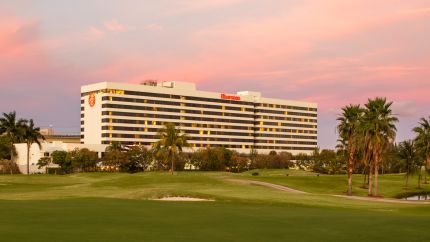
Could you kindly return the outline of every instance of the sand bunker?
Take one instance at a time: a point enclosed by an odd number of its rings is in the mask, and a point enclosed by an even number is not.
[[[152,199],[154,200],[163,201],[215,201],[211,199],[194,198],[192,197],[172,197],[168,196],[170,197],[164,197],[156,199]]]

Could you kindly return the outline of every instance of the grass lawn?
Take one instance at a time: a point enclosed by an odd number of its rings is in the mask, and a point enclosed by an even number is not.
[[[8,175],[0,176],[0,241],[193,241],[430,241],[430,234],[426,232],[430,221],[430,205],[420,204],[397,204],[355,200],[336,197],[329,194],[341,194],[345,188],[345,176],[315,176],[309,173],[300,173],[296,171],[259,171],[261,176],[255,177],[248,173],[238,174],[207,172],[184,172],[173,175],[166,173],[117,174],[99,173],[76,174],[64,176],[36,175]],[[230,179],[256,179],[286,185],[299,190],[314,192],[316,194],[294,194],[265,187],[234,182]],[[381,192],[392,195],[398,191],[395,187],[403,181],[401,176],[382,176],[381,181]],[[182,202],[154,201],[149,199],[165,196],[187,196],[216,199],[214,202]],[[289,172],[290,176],[286,177],[285,172]]]
[[[244,178],[268,182],[287,186],[296,189],[312,193],[327,194],[345,194],[347,190],[347,175],[324,175],[320,174],[318,177],[316,173],[294,170],[262,170],[256,170],[239,174]],[[409,178],[408,187],[405,187],[405,174],[388,174],[388,175],[379,175],[379,192],[381,196],[388,198],[394,198],[405,193],[415,193],[426,192],[430,193],[430,184],[422,184],[420,189],[417,188],[418,178],[415,176]],[[357,196],[367,196],[367,188],[363,188],[363,175],[353,175],[353,194]],[[252,172],[258,172],[259,176],[252,176]]]

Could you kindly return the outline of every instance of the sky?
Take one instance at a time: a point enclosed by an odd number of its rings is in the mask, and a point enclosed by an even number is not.
[[[393,112],[399,117],[397,141],[413,138],[412,129],[421,117],[430,117],[430,0],[264,0],[120,0],[40,0],[36,1],[18,0],[0,0],[0,112],[17,111],[19,117],[35,119],[36,124],[43,128],[51,125],[59,133],[79,133],[80,107],[80,86],[101,81],[136,83],[146,79],[186,81],[195,83],[200,90],[233,93],[244,90],[259,91],[266,97],[317,102],[319,107],[318,141],[320,148],[335,148],[337,136],[335,129],[340,108],[351,103],[362,104],[369,98],[381,96],[393,102]]]

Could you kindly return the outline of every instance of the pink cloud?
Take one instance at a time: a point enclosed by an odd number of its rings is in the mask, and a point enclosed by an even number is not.
[[[102,38],[104,36],[104,32],[96,27],[93,26],[89,28],[88,32],[91,38],[98,39]]]
[[[109,31],[116,32],[120,32],[126,30],[127,28],[126,26],[120,23],[115,19],[111,19],[113,20],[106,21],[104,24],[105,28]]]

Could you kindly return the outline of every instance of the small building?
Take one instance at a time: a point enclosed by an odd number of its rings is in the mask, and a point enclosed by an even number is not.
[[[45,173],[45,168],[39,169],[37,165],[40,158],[45,157],[50,157],[54,151],[71,151],[77,148],[80,149],[86,148],[90,150],[98,153],[99,158],[101,158],[106,149],[107,145],[99,144],[92,144],[70,143],[66,143],[62,141],[53,141],[51,142],[43,141],[40,148],[37,144],[33,144],[30,149],[30,155],[29,159],[30,169],[30,173]],[[18,165],[20,172],[27,175],[27,145],[24,143],[20,143],[18,144],[14,144],[17,154],[14,158],[14,162]]]

